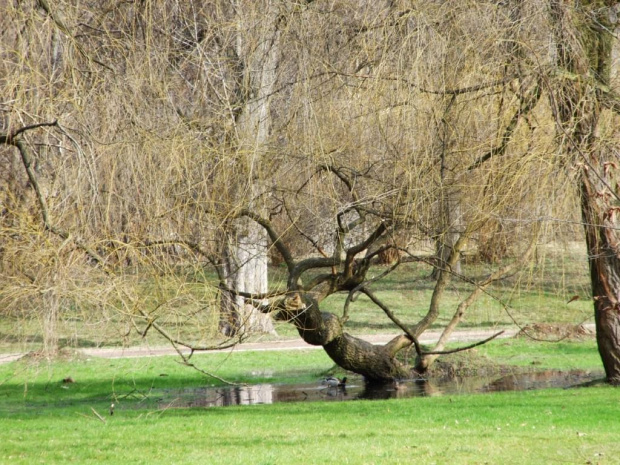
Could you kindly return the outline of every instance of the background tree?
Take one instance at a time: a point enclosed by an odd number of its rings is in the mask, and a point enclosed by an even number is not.
[[[228,343],[218,338],[218,330],[242,339],[250,326],[270,331],[269,314],[292,324],[306,342],[322,346],[338,365],[377,381],[410,375],[411,366],[426,371],[437,358],[418,344],[418,337],[445,314],[453,315],[435,351],[440,353],[469,306],[493,283],[525,267],[541,242],[558,229],[548,218],[573,219],[566,208],[578,198],[566,185],[571,181],[570,162],[555,155],[554,113],[545,79],[553,62],[545,2],[482,2],[316,1],[303,3],[268,0],[257,2],[172,2],[74,5],[70,2],[13,2],[1,18],[2,56],[2,156],[9,168],[2,175],[2,276],[0,293],[7,311],[42,320],[51,336],[64,317],[76,314],[115,328],[124,337],[156,331],[175,345],[207,350]],[[437,276],[426,313],[412,319],[383,302],[376,292],[384,278],[406,260],[427,263]],[[347,326],[360,294],[376,304],[377,314],[394,324],[394,338],[385,346],[375,346],[350,334]],[[457,267],[464,254],[475,254],[498,224],[508,235],[516,261],[488,263],[485,276],[462,276]],[[283,264],[285,280],[265,288],[266,249]],[[468,282],[468,291],[454,307],[444,300],[453,278]],[[398,251],[390,267],[377,271],[371,267],[386,251]],[[327,311],[327,299],[338,292],[346,296],[342,309]],[[439,260],[433,259],[438,238],[443,238]],[[180,329],[189,324],[196,328],[189,339]],[[417,355],[412,359],[402,354],[413,346]]]

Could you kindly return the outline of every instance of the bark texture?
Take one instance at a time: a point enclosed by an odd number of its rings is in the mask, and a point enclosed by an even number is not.
[[[239,196],[248,196],[247,206],[262,215],[255,199],[265,196],[270,188],[266,177],[258,175],[262,162],[267,155],[267,146],[272,124],[270,109],[272,96],[276,82],[280,53],[280,33],[278,29],[280,0],[270,0],[262,20],[257,25],[249,18],[244,17],[242,5],[235,2],[238,26],[237,41],[235,55],[239,61],[239,68],[244,70],[244,87],[237,89],[241,101],[236,104],[241,109],[236,115],[235,129],[238,153],[247,176]],[[268,238],[264,228],[248,218],[239,218],[231,224],[233,231],[229,238],[224,256],[226,261],[228,287],[238,292],[257,294],[267,293]],[[255,332],[264,333],[276,333],[270,316],[257,311],[253,305],[246,304],[241,296],[231,301],[223,301],[221,331],[228,334]],[[259,39],[257,43],[247,43],[246,32],[255,27]]]
[[[297,293],[292,297],[288,297],[282,300],[278,307],[277,319],[284,319],[294,324],[303,340],[309,344],[322,346],[331,359],[339,366],[345,369],[362,375],[369,381],[386,381],[398,378],[405,378],[411,375],[410,369],[395,358],[396,353],[402,348],[402,344],[397,347],[391,343],[381,346],[375,345],[344,332],[343,327],[338,317],[328,312],[321,312],[319,305],[319,299],[327,294],[333,287],[325,284],[321,289],[307,293]],[[412,344],[409,340],[407,345]]]
[[[559,81],[556,92],[552,92],[552,102],[562,134],[567,140],[567,150],[580,168],[582,218],[584,223],[593,297],[598,346],[609,383],[620,384],[620,237],[618,233],[618,204],[620,200],[616,184],[618,165],[612,152],[601,143],[599,121],[610,76],[612,43],[614,38],[610,32],[614,29],[612,9],[617,2],[608,0],[567,1],[551,0],[550,10],[555,35]]]

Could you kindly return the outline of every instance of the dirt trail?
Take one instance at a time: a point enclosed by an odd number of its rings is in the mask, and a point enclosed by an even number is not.
[[[78,350],[88,357],[96,357],[112,359],[117,358],[127,358],[176,355],[176,351],[170,346],[137,346],[139,347],[85,348]],[[301,339],[294,340],[255,342],[239,344],[233,348],[218,350],[226,352],[235,351],[260,351],[297,350],[320,349],[322,346],[314,346],[307,344]],[[467,329],[454,332],[451,338],[451,342],[473,342],[486,339],[497,333],[501,329]],[[384,344],[393,338],[395,334],[359,336],[374,344]],[[441,334],[441,331],[428,331],[419,339],[421,343],[426,344],[436,342]],[[0,364],[12,362],[22,357],[25,353],[9,353],[0,355]],[[506,338],[513,337],[519,331],[515,328],[504,329],[503,334],[498,338]],[[189,354],[189,349],[183,351]]]
[[[81,353],[88,357],[97,357],[111,359],[177,355],[176,351],[170,346],[151,346],[145,345],[136,347],[88,348],[78,349]],[[233,348],[223,349],[210,352],[301,350],[318,349],[322,347],[307,344],[300,339],[292,340],[256,342],[238,344]],[[471,343],[486,339],[503,330],[496,328],[473,328],[458,330],[453,333],[450,342]],[[528,334],[552,341],[560,338],[557,330],[563,332],[562,325],[535,325],[528,327]],[[374,344],[384,344],[394,337],[395,333],[390,334],[359,336],[365,340]],[[420,339],[420,343],[427,344],[436,342],[441,334],[441,330],[425,332]],[[8,363],[17,360],[27,354],[24,353],[0,353],[0,364]],[[498,338],[512,338],[520,331],[517,327],[504,328],[502,333]],[[592,335],[595,331],[595,324],[583,324],[572,328],[576,329],[580,328]],[[190,353],[186,348],[183,353]]]

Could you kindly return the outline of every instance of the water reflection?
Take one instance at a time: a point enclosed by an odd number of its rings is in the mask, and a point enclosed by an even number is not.
[[[603,372],[577,371],[566,372],[549,370],[549,371],[516,374],[493,378],[483,377],[452,378],[428,380],[407,380],[381,385],[365,383],[360,379],[353,379],[344,387],[324,387],[319,383],[313,384],[307,383],[282,385],[262,384],[232,387],[179,389],[159,391],[158,408],[214,407],[219,406],[269,404],[278,402],[325,401],[340,401],[362,399],[381,399],[435,396],[515,390],[523,390],[549,388],[563,388],[575,386],[604,377]]]

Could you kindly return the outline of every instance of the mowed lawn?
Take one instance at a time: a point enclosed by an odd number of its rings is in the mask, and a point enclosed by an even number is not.
[[[608,387],[554,390],[422,398],[382,401],[357,401],[337,403],[303,403],[199,409],[171,409],[163,411],[129,410],[106,417],[105,423],[95,418],[86,407],[36,413],[3,415],[0,436],[0,461],[13,464],[53,463],[278,464],[320,464],[324,463],[377,464],[417,463],[426,464],[540,464],[595,463],[616,464],[620,455],[620,390]]]
[[[219,384],[179,364],[173,356],[146,359],[82,360],[48,363],[21,362],[0,366],[0,464],[66,463],[223,464],[433,464],[589,464],[616,464],[620,455],[620,390],[606,386],[568,389],[368,401],[325,402],[186,409],[158,409],[155,400],[163,390]],[[334,365],[322,351],[210,354],[196,358],[203,368],[236,382],[266,382],[315,381]],[[494,360],[544,368],[601,368],[593,340],[548,345],[525,340],[494,341],[484,347],[484,355]],[[65,384],[60,380],[70,374],[77,382]],[[114,416],[109,415],[110,402],[116,402]]]

